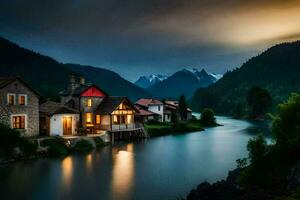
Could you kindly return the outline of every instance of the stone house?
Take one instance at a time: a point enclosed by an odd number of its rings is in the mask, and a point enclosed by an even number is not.
[[[25,82],[19,78],[0,78],[0,123],[6,124],[10,127],[14,129],[18,129],[22,135],[28,137],[35,136],[39,135],[39,103],[40,95],[34,90]]]

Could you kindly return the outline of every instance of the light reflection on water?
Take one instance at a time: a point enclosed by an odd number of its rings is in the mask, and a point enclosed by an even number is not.
[[[249,139],[258,133],[252,129],[260,128],[254,123],[222,117],[218,117],[218,122],[224,126],[209,128],[202,132],[197,132],[186,134],[159,137],[137,142],[116,142],[113,147],[107,146],[88,155],[74,155],[61,159],[41,159],[34,161],[17,163],[0,168],[0,192],[2,199],[23,199],[27,197],[31,200],[50,200],[54,199],[75,200],[87,199],[116,200],[127,200],[136,199],[149,200],[176,199],[184,196],[193,188],[203,180],[212,182],[226,177],[228,171],[236,166],[235,159],[247,156],[246,146]]]
[[[111,190],[112,199],[130,199],[130,190],[132,186],[133,185],[134,185],[133,181],[134,173],[134,159],[133,148],[133,144],[129,144],[126,146],[126,150],[120,150],[115,154],[113,154],[113,161],[112,182],[112,192]]]

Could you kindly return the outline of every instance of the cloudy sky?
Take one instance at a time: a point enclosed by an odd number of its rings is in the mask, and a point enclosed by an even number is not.
[[[300,0],[254,0],[250,1],[224,0],[25,0],[0,0],[0,35],[25,47],[50,56],[61,62],[70,62],[91,65],[110,69],[117,72],[126,78],[132,81],[141,75],[147,75],[152,73],[169,74],[183,68],[204,68],[210,72],[223,73],[229,69],[238,67],[250,57],[277,43],[300,39]]]

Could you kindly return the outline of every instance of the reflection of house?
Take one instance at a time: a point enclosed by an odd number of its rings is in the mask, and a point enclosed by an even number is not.
[[[93,85],[86,84],[84,79],[77,80],[73,75],[70,79],[70,84],[68,88],[60,93],[61,97],[61,103],[62,103],[80,112],[80,116],[81,126],[89,131],[89,133],[99,133],[105,130],[111,131],[120,130],[130,130],[135,128],[134,116],[138,111],[129,100],[125,97],[114,97],[110,96],[97,86]]]
[[[48,101],[40,105],[40,129],[41,135],[48,136],[55,136],[57,135],[62,136],[71,135],[75,135],[78,128],[79,118],[79,112],[76,110],[68,107],[60,103],[52,102],[53,101]]]
[[[162,102],[158,100],[154,99],[139,99],[135,104],[141,109],[143,109],[151,112],[154,113],[158,114],[159,118],[157,119],[162,122],[164,121],[164,106]]]
[[[0,78],[0,122],[8,125],[12,128],[17,129],[25,136],[35,136],[39,134],[39,99],[40,97],[38,93],[34,91],[31,87],[19,78]]]
[[[141,106],[136,104],[135,106],[138,111],[139,111],[136,115],[136,120],[142,123],[146,122],[150,120],[158,120],[160,115],[156,113],[149,111]]]
[[[179,113],[179,108],[178,101],[173,101],[167,100],[164,102],[164,106],[165,112],[169,112],[169,113],[177,115],[177,116],[179,120],[184,120],[182,119],[181,118],[181,117]],[[187,108],[187,119],[185,120],[189,120],[192,119],[192,110],[189,108]]]

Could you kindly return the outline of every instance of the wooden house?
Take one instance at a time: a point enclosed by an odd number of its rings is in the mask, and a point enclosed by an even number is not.
[[[80,113],[80,126],[85,129],[91,134],[95,134],[100,133],[104,131],[129,130],[135,129],[136,125],[135,126],[134,116],[138,111],[130,101],[125,97],[116,97],[110,96],[100,88],[96,85],[92,84],[86,84],[83,78],[78,79],[74,76],[70,76],[70,83],[68,88],[60,93],[61,99],[61,103],[67,106],[76,110]]]

